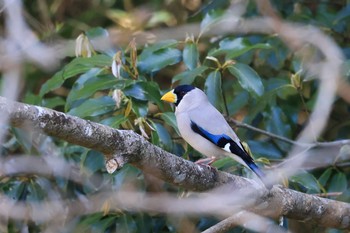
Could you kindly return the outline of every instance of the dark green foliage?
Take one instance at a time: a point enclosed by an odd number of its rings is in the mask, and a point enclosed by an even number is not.
[[[48,76],[39,71],[27,70],[28,76],[42,76],[25,88],[22,101],[64,111],[69,114],[120,129],[131,129],[148,138],[153,144],[184,158],[198,158],[198,154],[180,140],[173,109],[160,100],[162,94],[178,84],[192,84],[204,90],[212,103],[224,114],[271,133],[294,140],[307,122],[317,94],[318,82],[302,70],[302,62],[276,35],[221,35],[211,38],[192,38],[191,33],[183,31],[179,38],[188,38],[163,40],[154,43],[131,45],[122,44],[113,51],[98,51],[91,57],[68,57],[56,73]],[[15,174],[0,177],[0,192],[15,201],[41,202],[49,199],[50,192],[56,192],[61,198],[69,200],[105,190],[114,191],[128,185],[141,192],[148,192],[149,183],[140,170],[128,165],[111,175],[106,172],[103,154],[59,141],[53,141],[61,157],[73,163],[84,178],[82,184],[63,177]],[[116,21],[121,28],[123,18],[129,17],[135,30],[156,29],[166,25],[193,23],[200,23],[201,33],[210,31],[214,24],[224,16],[230,1],[209,1],[192,12],[183,6],[169,7],[162,1],[150,1],[161,23],[139,22],[130,8],[122,6],[121,1],[89,1],[81,8],[69,9],[60,16],[62,20],[51,18],[55,22],[65,22],[61,28],[57,27],[55,34],[74,40],[81,31],[91,40],[108,35],[108,29]],[[349,79],[349,63],[350,7],[343,1],[274,1],[275,7],[284,19],[315,25],[335,39],[346,55],[348,60],[344,66],[344,73]],[[102,210],[67,220],[68,232],[178,232],[176,226],[164,215],[152,213],[140,213],[126,210],[108,211]],[[350,201],[349,177],[349,150],[345,145],[340,152],[336,162],[314,170],[303,170],[289,178],[288,186],[307,193],[318,194],[334,193],[329,198]],[[242,141],[246,141],[258,163],[265,169],[282,161],[291,149],[291,144],[250,130],[239,128],[237,132]],[[350,137],[350,117],[348,104],[339,98],[335,104],[329,123],[319,141],[333,141]],[[4,158],[24,152],[28,156],[42,156],[35,145],[35,137],[21,130],[12,128],[1,150]],[[212,164],[219,169],[237,174],[250,173],[229,158],[224,158]],[[110,70],[116,51],[120,51],[120,77],[115,78]],[[199,216],[193,223],[202,231],[218,221]],[[19,232],[24,222],[9,221],[8,232]],[[252,17],[257,15],[256,6],[250,1],[245,16]],[[161,184],[159,189],[163,192],[167,191],[180,194],[183,190]],[[34,15],[39,11],[30,1],[25,1],[29,14]],[[37,223],[31,225],[31,232],[39,232],[45,224]],[[53,32],[42,32],[43,40]],[[133,1],[136,7],[141,6],[143,1]],[[241,232],[239,227],[231,232]],[[190,14],[188,18],[178,18]],[[53,15],[60,12],[49,12]]]

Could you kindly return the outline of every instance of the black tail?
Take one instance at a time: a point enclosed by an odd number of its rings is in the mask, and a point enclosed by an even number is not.
[[[247,163],[248,167],[258,176],[267,189],[271,189],[272,188],[272,184],[269,182],[267,182],[266,175],[254,162],[249,162],[251,163]]]

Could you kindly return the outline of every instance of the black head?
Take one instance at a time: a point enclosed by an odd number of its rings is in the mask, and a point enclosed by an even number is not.
[[[174,94],[175,94],[177,98],[176,99],[175,105],[177,106],[185,95],[190,91],[194,89],[195,89],[195,87],[191,85],[179,85],[181,86],[177,86],[174,90]]]

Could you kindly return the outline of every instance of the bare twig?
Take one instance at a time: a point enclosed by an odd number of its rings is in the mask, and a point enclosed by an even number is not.
[[[231,216],[227,218],[215,225],[202,232],[203,233],[224,233],[236,226],[241,225],[242,227],[242,225],[246,228],[252,230],[256,232],[273,232],[277,233],[288,232],[287,230],[282,228],[278,226],[273,222],[272,221],[247,211],[242,211],[238,213]]]
[[[301,147],[307,147],[309,148],[320,147],[339,146],[350,145],[350,141],[349,139],[339,140],[328,142],[323,142],[305,143],[299,142],[267,131],[261,129],[250,125],[245,123],[240,122],[231,118],[227,118],[228,122],[231,123],[235,126],[248,129],[249,130],[265,135],[273,139],[275,139],[295,145]]]

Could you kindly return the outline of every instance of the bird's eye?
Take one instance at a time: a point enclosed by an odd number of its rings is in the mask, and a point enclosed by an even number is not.
[[[185,91],[181,91],[180,94],[182,96],[186,95],[185,94]]]

